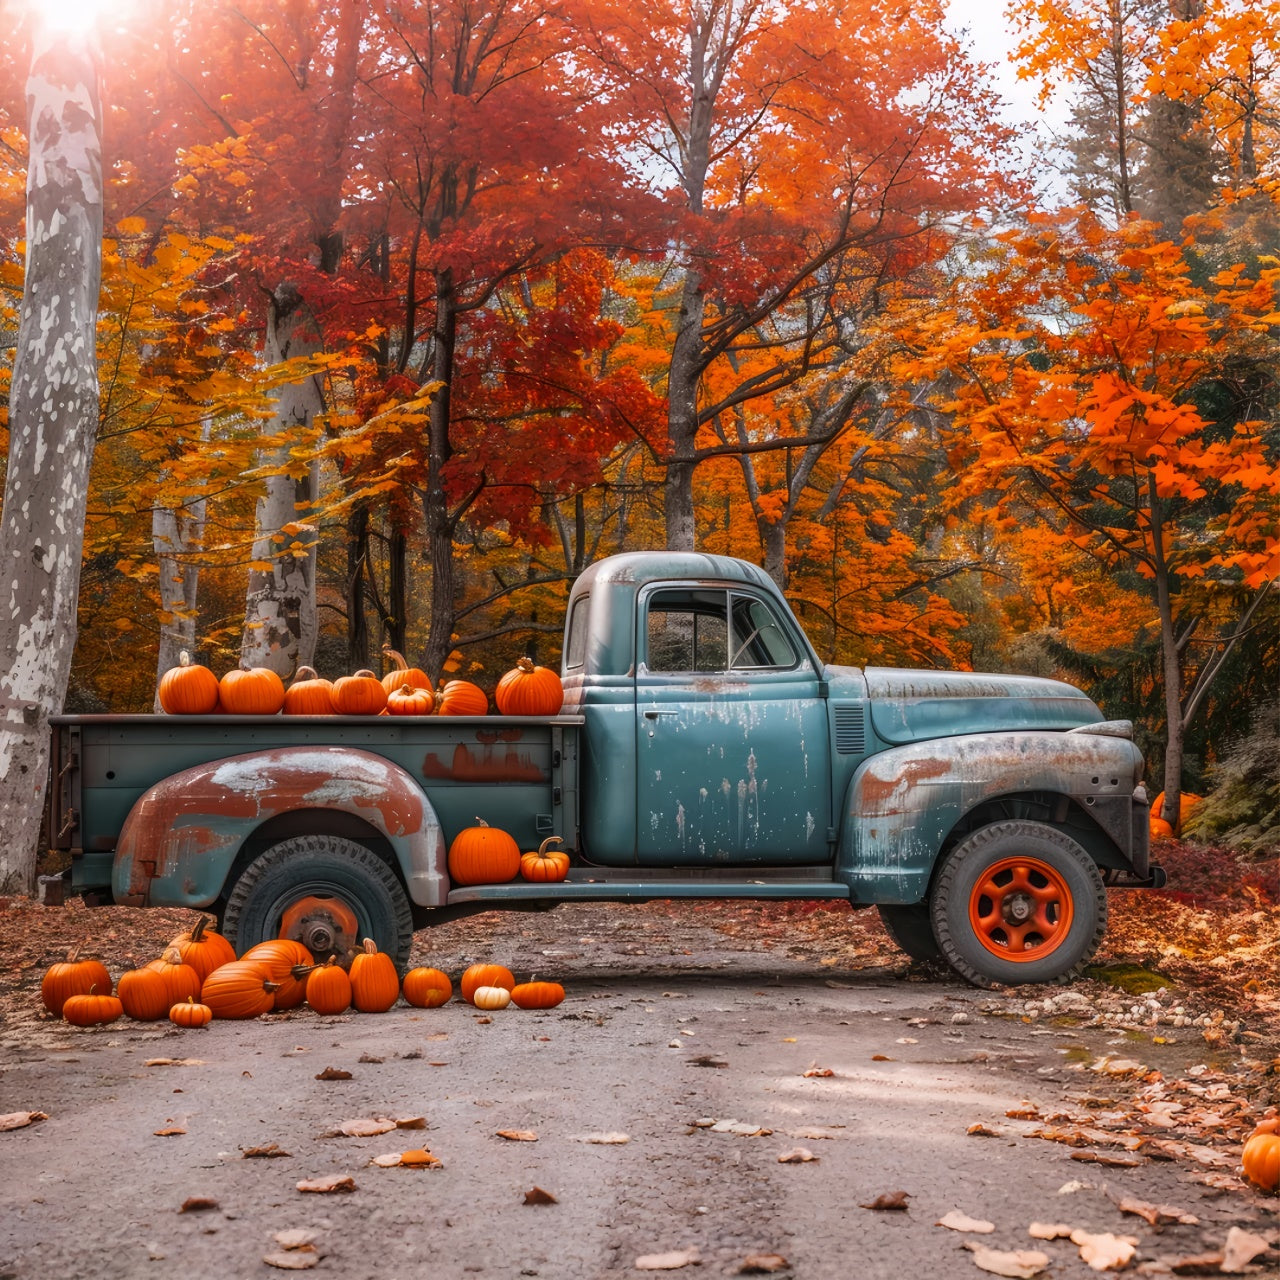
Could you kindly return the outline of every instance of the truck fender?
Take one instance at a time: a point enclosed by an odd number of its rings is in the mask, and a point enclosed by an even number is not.
[[[448,895],[447,846],[434,807],[412,776],[400,766],[374,753],[347,747],[288,747],[224,758],[176,773],[155,784],[137,800],[122,826],[113,862],[112,885],[115,901],[123,904],[207,907],[219,897],[241,847],[265,821],[298,810],[329,810],[355,815],[385,838],[392,849],[412,902],[425,906],[443,905]]]
[[[1134,781],[1142,761],[1136,746],[1121,737],[1040,731],[960,735],[896,748],[872,756],[859,767],[850,782],[845,802],[835,877],[849,884],[853,901],[904,905],[921,901],[927,893],[935,862],[951,831],[981,803],[1032,793],[1057,795],[1073,801],[1097,823],[1096,839],[1089,842],[1096,859],[1099,849],[1146,875],[1146,798]]]

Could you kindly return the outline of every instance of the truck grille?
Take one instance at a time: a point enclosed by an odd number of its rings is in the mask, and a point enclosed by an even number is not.
[[[837,752],[841,754],[862,754],[866,747],[866,737],[864,708],[861,704],[834,706],[835,741]]]

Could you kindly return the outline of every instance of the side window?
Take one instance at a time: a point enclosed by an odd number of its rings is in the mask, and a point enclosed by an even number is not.
[[[710,590],[673,590],[656,591],[649,597],[647,609],[647,668],[655,672],[711,672],[727,670],[728,665],[728,596],[726,592]]]
[[[582,595],[574,601],[569,620],[564,663],[566,670],[582,666],[585,659],[589,595]]]
[[[789,668],[796,665],[797,656],[792,644],[770,607],[762,600],[751,597],[735,595],[732,602],[731,665],[732,669],[749,668]]]

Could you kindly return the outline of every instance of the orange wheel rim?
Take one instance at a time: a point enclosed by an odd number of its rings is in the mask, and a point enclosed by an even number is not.
[[[1011,857],[995,863],[986,869],[971,891],[969,901],[969,921],[975,935],[986,950],[1002,959],[1022,963],[1038,960],[1052,953],[1063,943],[1071,928],[1074,913],[1071,892],[1061,874],[1049,864],[1032,857]]]
[[[283,912],[278,937],[294,939],[307,947],[317,956],[332,954],[342,955],[352,950],[358,944],[359,924],[354,911],[339,897],[311,895],[291,903]]]

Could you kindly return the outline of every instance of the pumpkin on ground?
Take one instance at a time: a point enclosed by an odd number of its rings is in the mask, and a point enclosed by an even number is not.
[[[350,1007],[352,999],[352,987],[347,972],[337,964],[333,955],[328,961],[305,970],[305,988],[306,1002],[317,1014],[334,1015],[344,1012]],[[299,974],[301,967],[294,970],[295,977]]]
[[[1176,822],[1171,823],[1164,817],[1163,810],[1165,794],[1162,790],[1152,799],[1150,807],[1150,819],[1151,835],[1169,838],[1179,835],[1194,810],[1202,801],[1202,797],[1191,793],[1184,792],[1180,794],[1179,810]]]
[[[201,1001],[211,1008],[214,1018],[244,1019],[256,1017],[273,1009],[275,986],[266,967],[255,961],[235,961],[218,968],[206,978],[201,990]]]
[[[559,713],[563,705],[564,691],[560,676],[553,669],[536,665],[529,657],[521,657],[514,668],[503,676],[496,687],[494,699],[500,714],[519,716],[553,716]]]
[[[416,967],[405,974],[402,986],[402,993],[407,1003],[419,1008],[433,1008],[441,1006],[448,1002],[452,995],[452,983],[448,975],[439,969],[428,967]]]
[[[436,714],[444,716],[482,716],[488,713],[488,699],[483,690],[473,683],[462,679],[455,679],[443,684],[436,697]]]
[[[472,1002],[476,1008],[486,1011],[492,1011],[507,1007],[511,1002],[511,993],[507,988],[500,986],[483,986],[476,989],[473,995]]]
[[[509,991],[516,985],[513,974],[504,966],[491,963],[477,963],[469,967],[462,975],[459,985],[462,996],[468,1003],[473,1003],[476,990],[483,986],[500,986]]]
[[[159,960],[150,962],[146,967],[160,975],[165,984],[166,999],[169,1007],[198,995],[203,981],[196,969],[184,962],[178,948],[170,946]]]
[[[382,653],[394,663],[393,669],[381,677],[381,682],[388,695],[405,685],[431,690],[431,679],[422,669],[409,666],[402,654],[393,649],[384,647]]]
[[[283,705],[285,693],[283,682],[278,674],[269,668],[256,667],[248,669],[234,669],[224,674],[219,684],[219,697],[221,709],[229,715],[273,715],[279,712]]]
[[[520,852],[515,840],[505,831],[490,826],[482,819],[476,818],[477,825],[464,829],[455,836],[448,850],[448,870],[453,881],[460,886],[508,882],[516,877],[520,869]]]
[[[169,945],[178,949],[184,963],[195,969],[202,983],[213,970],[236,959],[234,948],[226,938],[211,928],[212,919],[203,916],[191,930],[174,938]]]
[[[294,976],[294,966],[310,966],[314,958],[303,944],[287,938],[275,938],[257,944],[244,953],[242,960],[259,963],[266,968],[271,979],[277,986],[273,996],[273,1007],[277,1010],[286,1010],[298,1007],[303,1003],[306,993],[306,976]]]
[[[362,669],[350,676],[340,677],[334,684],[332,694],[335,712],[342,715],[376,715],[382,712],[387,704],[387,691],[371,670]]]
[[[429,687],[420,687],[404,684],[391,691],[387,696],[387,711],[392,716],[425,716],[431,714],[434,706],[434,697]]]
[[[137,1020],[151,1021],[164,1017],[173,1002],[169,997],[168,985],[164,976],[153,969],[146,967],[123,973],[117,985],[117,994],[127,1015]]]
[[[78,1026],[87,1026],[108,1023],[118,1019],[124,1011],[121,1001],[116,997],[108,995],[90,994],[77,994],[67,998],[62,1007],[62,1015],[66,1021]]]
[[[334,715],[334,707],[332,695],[333,683],[319,676],[315,670],[308,666],[300,666],[285,693],[282,709],[284,715]]]
[[[1280,1190],[1280,1117],[1269,1117],[1261,1120],[1245,1141],[1242,1154],[1242,1162],[1246,1178],[1265,1191],[1274,1193]]]
[[[186,1001],[176,1003],[169,1009],[169,1019],[174,1025],[186,1028],[197,1028],[206,1026],[212,1020],[213,1012],[208,1006],[189,997]]]
[[[69,952],[66,960],[53,964],[46,972],[41,983],[41,995],[45,1008],[56,1016],[61,1016],[66,1000],[72,996],[92,994],[108,996],[112,993],[112,981],[106,967],[96,959],[79,959],[80,946],[76,946]]]
[[[568,853],[550,847],[563,844],[561,837],[553,836],[544,840],[537,851],[526,852],[520,856],[520,873],[527,880],[535,882],[559,882],[565,880],[570,866],[570,859]]]
[[[188,652],[182,651],[179,657],[179,664],[164,673],[159,682],[158,697],[161,708],[166,714],[210,714],[219,707],[219,681],[210,669],[192,662]]]
[[[378,951],[372,939],[366,938],[351,963],[349,974],[354,1005],[360,1012],[385,1012],[396,1002],[400,993],[399,978],[391,957]]]
[[[520,1009],[546,1009],[558,1006],[566,998],[562,984],[552,982],[532,980],[525,983],[517,984],[511,991],[511,1001]]]

